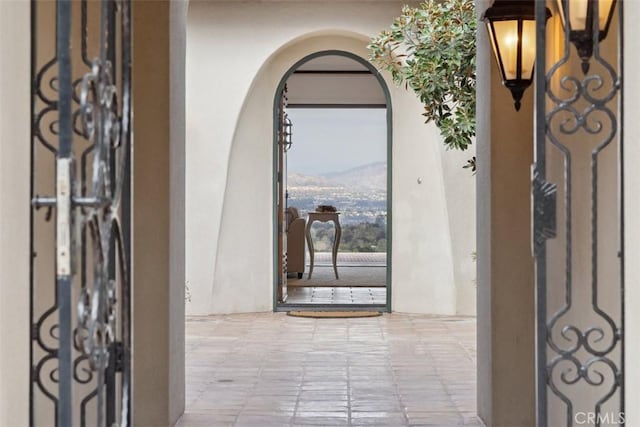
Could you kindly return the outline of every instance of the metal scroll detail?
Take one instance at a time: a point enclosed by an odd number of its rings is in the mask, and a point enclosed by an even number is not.
[[[545,244],[546,240],[556,237],[556,205],[557,185],[545,181],[541,176],[538,169],[534,166],[533,172],[532,187],[533,198],[538,202],[534,204],[533,231],[534,256],[539,253],[541,247]]]
[[[620,229],[621,201],[619,195],[620,175],[619,154],[622,144],[618,134],[621,79],[618,64],[600,54],[597,19],[593,29],[593,56],[589,74],[582,73],[579,59],[566,30],[563,51],[558,61],[547,67],[545,19],[538,19],[537,58],[536,70],[541,71],[537,77],[536,119],[536,163],[533,176],[534,220],[534,251],[536,258],[537,314],[537,426],[616,425],[624,424],[623,323],[624,312]],[[544,17],[545,2],[537,2],[537,18]],[[557,202],[559,212],[550,214]]]
[[[34,2],[32,9],[33,104],[32,153],[32,192],[34,209],[32,213],[32,326],[31,425],[49,425],[54,418],[58,426],[80,425],[125,426],[130,424],[130,351],[131,345],[129,253],[130,161],[131,140],[130,123],[131,32],[130,0],[73,1],[58,0],[54,2]],[[53,168],[55,179],[54,196],[42,197],[37,194],[50,192],[49,173]],[[55,28],[55,52],[47,59],[50,50],[51,28]],[[50,253],[51,240],[55,240],[55,252]],[[49,266],[54,263],[53,280]],[[45,214],[37,211],[47,207]],[[55,223],[50,222],[55,212]]]
[[[116,88],[111,81],[111,63],[95,59],[91,71],[84,76],[82,83],[80,108],[84,132],[93,144],[93,196],[83,202],[85,206],[84,219],[89,226],[94,248],[94,268],[93,289],[83,285],[78,306],[78,322],[81,329],[87,331],[87,335],[79,336],[80,346],[89,358],[90,366],[94,369],[104,369],[108,361],[108,347],[114,340],[115,319],[114,315],[115,303],[115,281],[109,275],[110,247],[114,238],[120,246],[122,239],[118,219],[119,191],[112,195],[110,154],[112,150],[118,148],[120,127],[117,112]],[[116,182],[115,189],[121,188],[122,183]]]

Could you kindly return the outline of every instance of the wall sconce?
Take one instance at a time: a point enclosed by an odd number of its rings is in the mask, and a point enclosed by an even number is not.
[[[536,53],[535,0],[495,0],[492,6],[484,12],[482,19],[486,24],[496,60],[501,73],[503,84],[511,91],[514,101],[516,112],[520,109],[522,96],[527,87],[532,84]],[[546,19],[551,18],[551,13],[548,8]]]
[[[602,41],[607,35],[614,11],[616,0],[557,0],[563,26],[568,27],[569,39],[575,46],[582,61],[582,70],[585,75],[589,69],[589,61],[593,53],[594,34],[596,31],[594,24],[597,18],[597,42]]]

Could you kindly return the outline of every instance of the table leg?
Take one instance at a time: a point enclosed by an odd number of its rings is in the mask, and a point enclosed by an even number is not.
[[[310,260],[310,265],[309,269],[308,280],[311,279],[312,274],[314,265],[314,247],[310,231],[311,230],[311,226],[314,220],[308,220],[306,227],[306,239],[309,250]]]
[[[335,234],[332,254],[332,258],[334,271],[336,279],[339,279],[337,268],[337,257],[341,235],[341,227],[338,220],[334,220],[335,230]]]

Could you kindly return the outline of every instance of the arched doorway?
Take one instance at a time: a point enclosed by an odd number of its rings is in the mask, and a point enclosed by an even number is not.
[[[274,227],[274,310],[287,310],[300,306],[307,308],[336,309],[348,307],[366,307],[391,311],[391,203],[392,111],[389,91],[383,79],[371,64],[355,54],[340,50],[325,50],[308,55],[289,68],[278,84],[274,101],[273,159]],[[298,167],[332,168],[331,173],[316,174],[310,181],[308,176],[288,173],[289,151],[296,146],[293,131],[297,120],[306,124],[305,154],[294,156]],[[355,122],[364,118],[366,122],[359,132],[379,128],[377,137],[351,134],[356,128]],[[344,135],[325,135],[321,138],[312,137],[313,132],[330,133],[338,122],[342,123]],[[290,194],[288,182],[294,176],[304,188],[296,187],[297,194]],[[322,145],[315,153],[308,148],[314,142]],[[328,252],[319,254],[313,249],[319,245]],[[320,156],[332,159],[322,166]],[[318,185],[327,185],[324,192],[318,192]],[[347,275],[340,278],[338,270],[344,270]],[[289,291],[289,277],[295,286]],[[377,150],[373,143],[376,139],[380,141]],[[325,267],[318,271],[318,260]]]

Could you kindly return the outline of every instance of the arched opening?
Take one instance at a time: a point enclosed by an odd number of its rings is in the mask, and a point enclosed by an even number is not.
[[[357,55],[342,50],[325,50],[308,55],[289,68],[278,84],[274,101],[273,164],[274,220],[274,310],[288,310],[295,307],[330,309],[352,307],[391,311],[391,201],[392,113],[389,91],[383,79],[372,65]]]
[[[300,60],[312,54],[333,50],[347,51],[366,59],[365,39],[357,34],[317,32],[291,37],[266,51],[255,48],[255,53],[244,55],[237,71],[220,67],[206,54],[208,33],[213,27],[203,22],[193,34],[188,56],[187,105],[186,230],[186,281],[191,299],[187,305],[187,313],[195,315],[221,313],[271,311],[277,303],[273,285],[278,267],[273,253],[277,251],[274,223],[276,219],[274,174],[274,137],[274,104],[279,85]],[[388,171],[393,180],[393,216],[389,215],[387,221],[392,227],[392,280],[392,311],[439,314],[472,313],[475,306],[474,267],[471,255],[475,246],[475,239],[472,203],[475,199],[473,176],[458,173],[461,164],[468,159],[468,153],[443,152],[436,126],[425,126],[421,115],[422,107],[413,94],[387,82],[393,105],[393,163],[396,167]],[[211,92],[199,89],[208,85],[221,94],[212,104]]]

